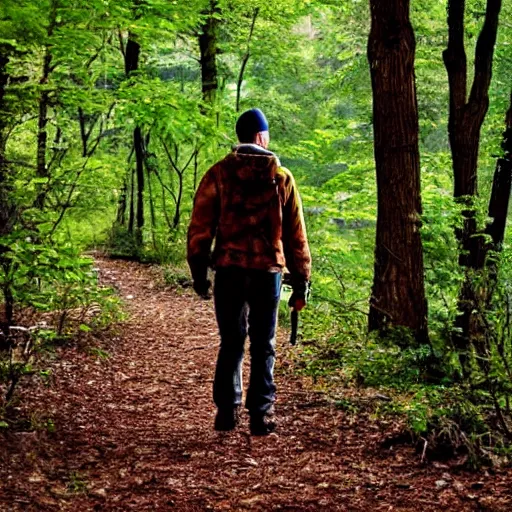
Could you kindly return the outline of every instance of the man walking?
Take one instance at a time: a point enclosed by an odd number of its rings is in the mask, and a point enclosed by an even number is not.
[[[243,113],[237,121],[236,128],[239,143],[230,154],[207,171],[198,188],[188,233],[188,261],[194,283],[194,290],[201,296],[207,298],[211,284],[206,277],[209,264],[215,269],[214,300],[221,341],[214,380],[213,393],[214,401],[218,409],[214,427],[220,431],[233,430],[237,425],[242,397],[242,366],[245,340],[248,333],[250,341],[251,368],[246,403],[250,418],[250,430],[253,435],[266,435],[274,430],[275,424],[271,419],[276,390],[273,379],[275,355],[275,334],[283,268],[287,267],[291,275],[293,292],[289,304],[298,311],[305,306],[307,287],[310,279],[311,261],[300,198],[292,175],[267,148],[269,143],[268,122],[260,109],[252,109]],[[210,250],[215,237],[215,246],[212,256]]]

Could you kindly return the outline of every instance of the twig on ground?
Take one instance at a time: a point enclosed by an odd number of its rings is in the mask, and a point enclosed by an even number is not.
[[[203,346],[193,347],[186,349],[185,352],[189,352],[199,350],[204,350],[216,348],[218,347],[218,346],[217,342],[216,344],[212,344]]]
[[[420,459],[422,463],[424,462],[426,455],[426,451],[428,446],[428,442],[425,438],[421,438],[424,442],[424,444],[422,452],[421,459]]]

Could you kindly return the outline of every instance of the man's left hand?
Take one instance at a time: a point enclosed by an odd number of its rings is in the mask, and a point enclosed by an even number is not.
[[[211,294],[209,291],[211,287],[211,281],[207,279],[204,281],[194,281],[193,286],[194,291],[202,298],[206,300],[210,299],[211,298]]]

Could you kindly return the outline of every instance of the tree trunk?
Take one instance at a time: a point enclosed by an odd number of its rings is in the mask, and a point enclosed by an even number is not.
[[[144,218],[144,149],[143,144],[144,144],[141,127],[137,126],[134,130],[133,135],[133,145],[135,154],[136,166],[137,188],[136,219],[136,228],[135,232],[137,244],[141,247],[143,238]],[[129,33],[125,54],[125,71],[128,78],[132,72],[137,71],[139,67],[140,47],[139,43],[135,40],[133,34]],[[132,191],[132,206],[134,200]],[[132,190],[133,192],[133,180],[132,182]]]
[[[131,235],[134,232],[135,216],[135,170],[133,169],[131,170],[130,185],[130,205],[129,214],[128,231]]]
[[[8,126],[8,109],[5,100],[6,90],[9,78],[7,67],[10,59],[9,55],[12,48],[5,45],[0,45],[0,236],[5,236],[12,230],[16,215],[16,209],[11,200],[10,195],[11,189],[8,179],[8,167],[6,155],[7,134]],[[0,328],[4,335],[4,341],[9,333],[9,328],[13,321],[13,309],[14,299],[9,281],[6,279],[1,291],[3,298],[4,307],[3,315],[0,315]],[[0,264],[7,275],[10,270],[11,260],[4,257],[8,248],[0,244]],[[0,344],[0,349],[8,348],[6,344]]]
[[[481,127],[488,109],[489,102],[488,91],[492,74],[492,63],[497,31],[501,0],[488,0],[485,21],[478,39],[475,55],[475,75],[469,99],[467,97],[467,60],[464,45],[464,16],[465,4],[464,0],[450,0],[448,6],[448,17],[449,37],[447,49],[442,53],[449,80],[450,101],[448,130],[453,163],[454,181],[454,197],[468,208],[463,211],[463,228],[456,233],[461,245],[460,265],[477,269],[478,265],[479,242],[475,235],[477,231],[476,214],[473,206],[474,198],[478,192],[477,173],[480,136]]]
[[[469,375],[468,361],[468,351],[472,345],[480,357],[476,360],[485,367],[489,353],[486,331],[487,325],[485,317],[491,307],[493,293],[497,283],[498,269],[498,254],[502,248],[502,243],[504,238],[512,184],[512,94],[511,103],[506,116],[506,128],[502,145],[506,155],[498,159],[493,179],[492,191],[489,203],[488,216],[492,220],[486,225],[485,232],[490,238],[479,236],[475,237],[476,243],[472,243],[471,268],[466,271],[465,279],[460,293],[458,306],[460,313],[456,320],[457,330],[453,340],[455,345],[459,352],[459,357],[464,374]],[[489,252],[495,251],[491,258]]]
[[[195,194],[195,192],[197,188],[198,176],[198,150],[196,150],[194,157],[194,167],[193,186],[193,190]]]
[[[10,61],[7,50],[3,45],[0,48],[0,192],[7,178],[6,152],[7,123],[8,115],[5,103],[5,97],[6,89],[9,77],[7,70],[7,66]],[[4,226],[3,218],[4,210],[4,202],[0,203],[0,226]]]
[[[136,127],[134,131],[134,143],[136,162],[137,190],[137,205],[136,228],[136,239],[139,246],[141,246],[143,237],[142,237],[144,225],[144,153],[142,132],[140,127]]]
[[[177,229],[179,225],[181,217],[181,203],[183,195],[183,173],[177,173],[178,177],[178,193],[175,208],[175,214],[173,220],[173,229]]]
[[[480,317],[486,293],[479,289],[474,274],[483,268],[488,249],[482,236],[477,236],[478,230],[474,200],[478,193],[477,171],[481,127],[488,109],[489,101],[488,92],[492,75],[492,64],[502,0],[487,0],[485,20],[478,38],[475,52],[474,77],[469,99],[467,97],[467,61],[464,44],[464,18],[465,4],[464,0],[448,0],[448,24],[449,36],[447,49],[442,53],[448,75],[450,100],[448,130],[453,163],[454,181],[454,198],[466,207],[462,213],[462,228],[455,232],[461,247],[459,262],[466,270],[466,276],[459,295],[459,313],[456,319],[453,337],[453,343],[458,352],[463,370],[467,374],[467,357],[472,341],[481,338],[482,327]]]
[[[494,250],[501,251],[506,227],[512,181],[512,92],[510,98],[510,103],[505,120],[506,128],[503,134],[503,138],[502,147],[504,151],[504,156],[498,159],[494,176],[488,216],[493,219],[488,225],[486,229],[486,233],[491,236]]]
[[[10,61],[7,48],[2,44],[0,47],[0,236],[6,234],[9,230],[11,212],[10,201],[8,200],[7,177],[8,172],[6,158],[7,129],[8,111],[5,102],[5,97],[6,89],[9,78],[7,70],[7,66]]]
[[[250,46],[252,38],[257,17],[259,13],[259,7],[256,7],[254,10],[250,29],[247,44],[247,48],[246,52],[243,57],[241,66],[237,82],[236,105],[236,111],[239,113],[240,109],[241,91],[244,77],[245,70],[250,57]]]
[[[401,326],[412,329],[418,342],[428,341],[427,320],[427,304],[424,287],[423,253],[420,232],[421,199],[420,194],[420,169],[418,143],[418,117],[414,68],[415,42],[413,30],[409,20],[409,0],[370,0],[372,23],[368,46],[368,55],[372,80],[374,136],[378,197],[378,211],[376,241],[374,281],[370,303],[369,330],[384,330],[388,327]]]
[[[156,226],[156,219],[154,202],[153,193],[151,182],[151,175],[148,169],[147,174],[147,178],[148,190],[150,210],[151,222],[151,232],[153,247],[155,251],[157,250],[156,237],[156,232],[155,234]]]
[[[123,185],[119,199],[118,203],[118,207],[116,221],[118,225],[122,226],[126,226],[126,213],[127,205],[128,183],[128,176],[126,176]]]
[[[47,154],[47,143],[48,135],[47,131],[48,119],[48,114],[50,99],[50,93],[47,87],[48,81],[51,71],[52,56],[50,46],[50,41],[45,46],[43,60],[43,70],[40,82],[41,91],[39,103],[38,125],[37,146],[37,176],[40,178],[48,178],[48,171],[46,158]],[[50,7],[50,15],[47,36],[50,39],[53,35],[55,29],[57,16],[57,2],[53,0]],[[46,197],[45,185],[40,186],[41,189],[36,199],[35,206],[43,210]]]
[[[133,39],[134,35],[130,33],[128,37],[125,53],[125,73],[128,78],[132,71],[137,71],[139,67],[140,47],[139,43]]]
[[[209,10],[205,12],[207,16],[199,36],[200,59],[202,87],[202,94],[204,102],[210,106],[215,104],[218,87],[218,79],[216,58],[218,51],[218,31],[220,10],[216,0],[210,0],[210,5]]]

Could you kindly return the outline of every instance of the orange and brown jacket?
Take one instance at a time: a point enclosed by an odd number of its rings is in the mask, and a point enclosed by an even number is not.
[[[306,282],[310,280],[311,261],[300,197],[292,173],[280,165],[279,159],[272,153],[252,144],[245,144],[236,147],[229,155],[209,169],[203,178],[195,196],[193,212],[188,232],[188,260],[193,279],[199,281],[205,281],[208,266],[219,267],[236,266],[244,268],[274,271],[287,268],[295,282]],[[215,237],[215,249],[210,256],[211,246]]]

